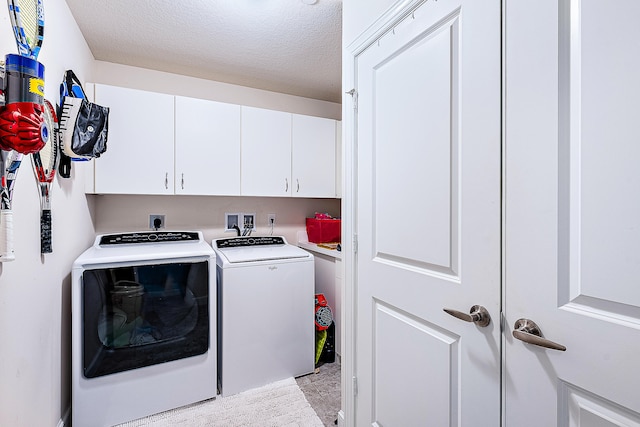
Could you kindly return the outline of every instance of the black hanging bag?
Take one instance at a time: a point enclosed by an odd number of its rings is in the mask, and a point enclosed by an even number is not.
[[[87,160],[100,157],[107,149],[108,123],[109,108],[87,101],[85,93],[79,80],[72,70],[67,70],[60,88],[61,94],[59,117],[60,141],[62,157],[59,169],[60,174],[65,177],[70,177],[71,160]]]

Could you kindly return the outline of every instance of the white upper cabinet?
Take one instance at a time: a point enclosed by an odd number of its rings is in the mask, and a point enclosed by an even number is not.
[[[331,198],[336,197],[336,120],[293,114],[292,123],[292,197],[320,197]]]
[[[178,96],[175,100],[175,194],[204,195],[240,195],[240,128],[241,106]]]
[[[107,151],[99,158],[95,160],[95,193],[138,194],[174,194],[174,97],[170,95],[96,84],[94,88],[94,102],[103,106],[110,107]]]
[[[328,119],[242,106],[242,158],[241,165],[242,177],[241,194],[249,196],[279,196],[336,198],[336,121]]]
[[[242,106],[242,155],[242,175],[241,194],[249,196],[290,196],[292,187],[291,178],[291,113]]]
[[[89,164],[93,169],[93,175],[87,183],[87,192],[100,194],[191,195],[329,198],[339,197],[336,188],[340,178],[339,161],[336,144],[339,125],[334,120],[193,98],[156,93],[99,84],[87,84],[88,92],[96,103],[110,108],[107,150],[102,156]]]

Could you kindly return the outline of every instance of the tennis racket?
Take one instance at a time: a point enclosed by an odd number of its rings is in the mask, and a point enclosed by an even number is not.
[[[13,241],[13,213],[11,209],[11,204],[16,176],[24,154],[22,154],[14,150],[0,150],[1,162],[1,168],[0,211],[0,262],[11,261],[15,260],[15,255]]]
[[[10,19],[18,49],[20,55],[36,61],[43,41],[44,29],[44,16],[42,0],[7,0]],[[13,224],[12,199],[15,182],[23,154],[15,150],[5,150],[7,144],[0,142],[0,167],[0,262],[15,260],[13,237]],[[33,84],[43,84],[42,80],[34,79]],[[37,93],[40,89],[37,87],[28,89]],[[4,93],[6,99],[8,94]]]
[[[9,10],[9,14],[17,45],[19,54],[37,60],[38,55],[43,42],[44,32],[44,12],[42,0],[7,0]]]
[[[41,254],[52,253],[52,246],[51,231],[52,227],[50,194],[51,190],[51,184],[54,178],[57,165],[59,158],[59,144],[57,120],[53,105],[49,101],[45,100],[45,123],[49,130],[48,137],[44,147],[38,152],[32,154],[32,163],[34,171],[39,187],[40,207],[41,211],[40,222]]]

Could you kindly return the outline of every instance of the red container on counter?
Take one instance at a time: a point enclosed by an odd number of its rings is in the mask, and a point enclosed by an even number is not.
[[[341,219],[328,219],[306,218],[306,226],[309,242],[314,243],[337,243],[341,242]]]

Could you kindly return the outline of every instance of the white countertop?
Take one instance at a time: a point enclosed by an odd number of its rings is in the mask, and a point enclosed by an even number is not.
[[[297,235],[298,239],[297,245],[301,248],[310,251],[324,255],[338,259],[341,259],[341,252],[337,250],[334,250],[318,246],[318,244],[314,243],[308,241],[308,237],[306,231],[298,231]]]

